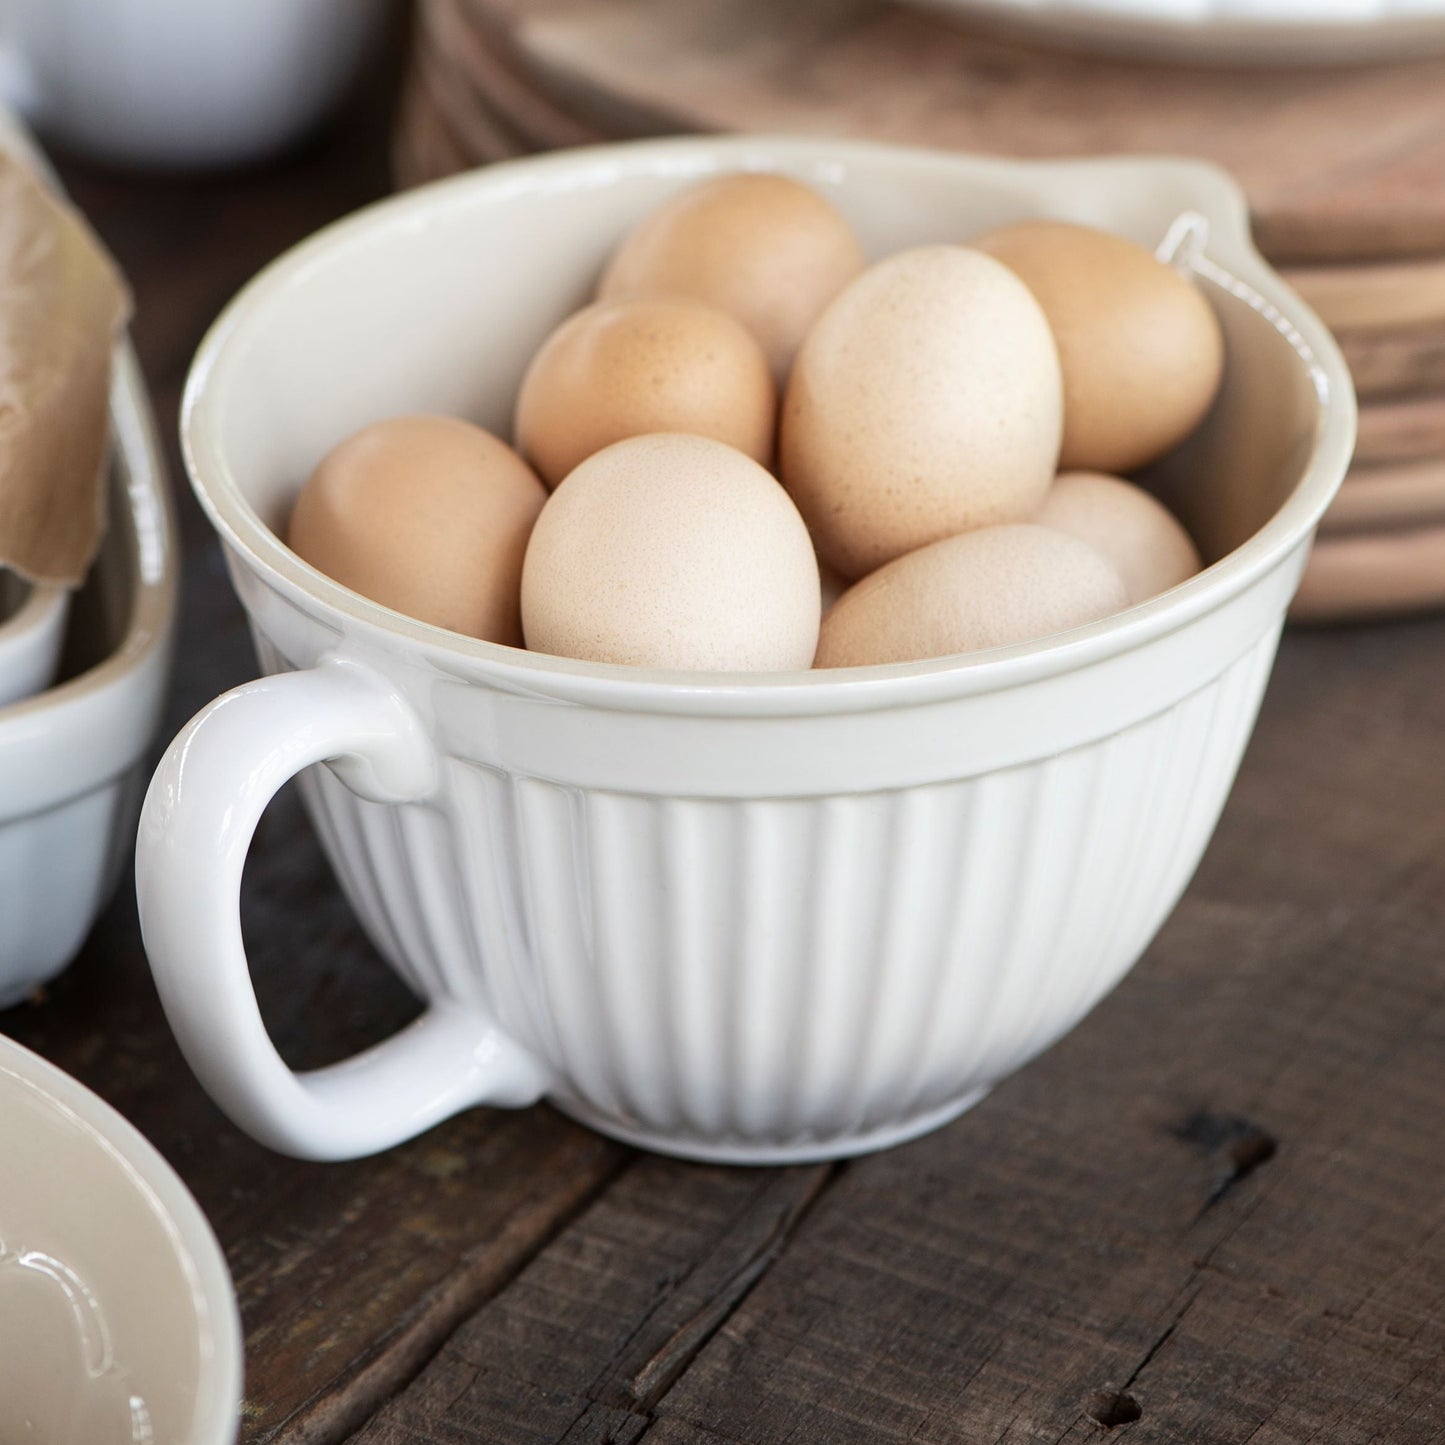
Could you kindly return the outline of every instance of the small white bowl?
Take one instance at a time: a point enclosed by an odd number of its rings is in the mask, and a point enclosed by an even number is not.
[[[72,655],[82,657],[81,670],[55,687],[0,711],[0,1008],[16,1002],[64,968],[77,952],[114,887],[133,835],[149,746],[159,722],[168,674],[176,599],[173,517],[145,388],[131,351],[119,350],[111,404],[115,449],[109,529],[91,576],[73,608]]]
[[[9,0],[0,48],[0,91],[44,133],[93,156],[119,163],[182,167],[236,164],[271,153],[305,133],[331,108],[355,73],[387,10],[383,0],[188,0]]]
[[[164,1442],[168,1445],[228,1445],[236,1436],[242,1377],[241,1329],[232,1284],[221,1250],[194,1199],[160,1154],[112,1108],[67,1075],[8,1039],[0,1037],[0,1417],[6,1439],[42,1440],[47,1445],[93,1445],[101,1441]]]
[[[29,697],[45,689],[55,676],[60,657],[71,594],[68,588],[32,584],[8,569],[0,571],[0,706]]]

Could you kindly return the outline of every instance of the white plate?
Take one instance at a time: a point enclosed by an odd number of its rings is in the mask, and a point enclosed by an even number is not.
[[[0,1037],[0,1408],[0,1437],[55,1445],[231,1445],[240,1409],[242,1365],[240,1321],[225,1259],[199,1207],[161,1155],[113,1109],[74,1080],[9,1039]]]
[[[896,0],[901,3],[1007,35],[1130,58],[1250,66],[1361,63],[1416,58],[1445,51],[1445,4],[1440,0]]]

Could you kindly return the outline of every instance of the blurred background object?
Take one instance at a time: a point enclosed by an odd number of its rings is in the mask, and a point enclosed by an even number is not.
[[[378,31],[388,0],[0,0],[0,100],[15,108],[48,140],[105,161],[172,168],[227,165],[264,157],[309,131],[339,98]]]
[[[1285,14],[1277,5],[1255,24],[1256,47],[1235,46],[1233,65],[1180,64],[1178,56],[1219,61],[1223,53],[1203,35],[1173,47],[1173,63],[1140,62],[1139,34],[1122,22],[1094,39],[1123,53],[1112,56],[1022,45],[968,24],[968,17],[874,0],[819,0],[779,6],[768,0],[417,0],[412,57],[394,131],[393,160],[397,183],[408,185],[537,150],[633,136],[724,130],[848,135],[1016,156],[1075,156],[1135,152],[1202,155],[1232,170],[1249,193],[1258,245],[1334,329],[1354,370],[1363,406],[1357,462],[1324,528],[1317,563],[1294,614],[1317,621],[1445,606],[1445,529],[1445,130],[1438,121],[1445,57],[1388,64],[1286,65],[1321,59],[1320,25],[1326,24],[1333,58],[1378,56],[1378,14],[1344,15],[1325,0],[1295,14],[1298,45],[1290,50]],[[1445,44],[1444,10],[1415,12],[1414,48]],[[1162,22],[1174,0],[1138,6],[1141,25]],[[1249,38],[1250,18],[1237,6],[1234,36]]]

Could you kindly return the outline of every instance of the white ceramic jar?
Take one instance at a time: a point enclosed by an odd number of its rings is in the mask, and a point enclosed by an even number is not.
[[[270,1146],[308,1157],[346,1157],[386,1147],[473,1103],[520,1104],[540,1096],[612,1135],[679,1155],[747,1162],[796,1161],[886,1146],[951,1118],[1073,1025],[1135,962],[1185,886],[1213,829],[1249,733],[1313,530],[1348,464],[1355,414],[1347,373],[1330,338],[1252,250],[1240,192],[1212,167],[1154,160],[1028,165],[825,140],[695,139],[608,147],[497,167],[383,203],[299,247],[253,282],[220,320],[198,354],[183,412],[184,446],[195,490],[220,534],[267,676],[215,701],[175,741],[152,782],[140,830],[137,877],[144,936],[167,1013],[194,1070],[231,1117]],[[846,671],[754,676],[655,673],[535,655],[437,631],[368,602],[301,563],[278,539],[299,484],[328,447],[369,420],[418,408],[463,414],[504,432],[525,361],[554,324],[588,295],[608,251],[639,216],[680,187],[740,166],[780,169],[822,189],[846,212],[872,255],[1042,214],[1105,226],[1154,245],[1183,210],[1208,218],[1208,252],[1192,262],[1227,336],[1227,381],[1208,422],[1154,477],[1214,565],[1166,595],[1066,635],[965,657]],[[248,841],[270,795],[296,773],[332,864],[374,943],[429,1007],[417,1024],[356,1060],[298,1077],[277,1057],[258,1014],[238,927],[237,894]]]

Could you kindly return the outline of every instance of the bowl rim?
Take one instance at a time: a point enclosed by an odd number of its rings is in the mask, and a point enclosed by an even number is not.
[[[71,589],[55,584],[34,582],[17,573],[24,592],[20,605],[7,617],[0,621],[0,663],[4,660],[5,650],[57,621],[57,613],[64,610],[68,603]]]
[[[202,339],[187,377],[179,420],[182,452],[192,489],[217,532],[274,590],[310,614],[322,607],[358,627],[383,651],[424,659],[443,674],[611,709],[651,712],[771,716],[880,709],[1009,688],[1079,668],[1144,645],[1213,611],[1282,563],[1309,536],[1338,487],[1353,449],[1356,420],[1354,391],[1343,358],[1325,326],[1258,253],[1249,234],[1247,201],[1235,181],[1213,163],[1172,157],[1116,156],[1075,160],[1011,159],[855,140],[762,135],[681,137],[610,143],[499,163],[377,201],[317,231],[265,266],[229,303]],[[665,174],[700,180],[725,171],[842,168],[857,160],[980,174],[1110,178],[1157,176],[1182,181],[1209,224],[1207,252],[1214,280],[1251,306],[1290,343],[1317,396],[1313,446],[1307,466],[1291,494],[1263,527],[1219,561],[1165,593],[1088,625],[1025,642],[948,657],[854,668],[762,673],[688,672],[574,660],[466,637],[404,616],[351,591],[304,562],[262,521],[245,496],[209,423],[232,344],[267,309],[302,287],[333,252],[367,246],[378,236],[424,228],[428,217],[470,208],[479,198],[588,189],[631,174]]]
[[[0,822],[22,811],[51,808],[118,775],[135,762],[151,738],[124,740],[95,728],[103,743],[86,754],[67,746],[63,781],[50,761],[67,726],[83,727],[93,713],[142,684],[139,680],[167,653],[176,615],[178,594],[177,518],[145,382],[132,342],[125,335],[114,350],[109,398],[110,464],[119,474],[136,577],[124,631],[107,655],[78,675],[0,708],[0,749],[6,777],[26,776],[32,780],[18,803],[4,787]],[[59,182],[48,160],[19,119],[0,104],[0,150],[17,156],[59,189]],[[113,510],[107,528],[117,524]]]
[[[24,791],[28,799],[44,783],[49,807],[105,782],[135,762],[150,740],[120,737],[104,725],[105,712],[133,689],[168,653],[177,607],[178,579],[175,512],[143,376],[129,340],[116,347],[110,398],[112,457],[124,510],[119,518],[113,505],[110,527],[123,526],[135,576],[121,635],[104,657],[72,678],[0,709],[0,757],[5,777],[30,777],[35,781]],[[73,728],[81,728],[96,740],[94,748],[83,754],[73,746],[64,746],[67,764],[63,778],[56,777],[52,759],[58,746],[74,740]],[[6,799],[0,817],[14,814],[9,792],[1,789]]]
[[[233,1282],[222,1250],[208,1219],[178,1174],[156,1147],[112,1105],[62,1069],[10,1038],[0,1035],[0,1073],[35,1091],[59,1113],[75,1118],[98,1148],[119,1160],[164,1226],[184,1272],[196,1314],[210,1335],[200,1341],[200,1364],[192,1428],[176,1445],[225,1445],[234,1439],[240,1416],[244,1370],[243,1334]]]

